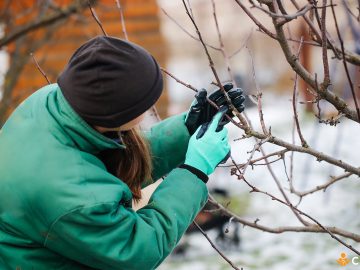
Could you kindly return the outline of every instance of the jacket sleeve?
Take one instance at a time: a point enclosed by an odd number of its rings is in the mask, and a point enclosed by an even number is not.
[[[152,155],[153,167],[153,172],[152,176],[154,180],[159,179],[184,162],[190,136],[184,122],[186,113],[183,113],[178,115],[170,117],[153,126],[149,131],[145,132],[145,136],[149,142]]]
[[[194,175],[185,169],[175,168],[164,180],[153,194],[147,206],[134,213],[131,208],[127,208],[117,201],[101,203],[77,208],[58,218],[51,226],[44,243],[45,247],[82,264],[99,269],[140,269],[144,270],[156,268],[173,249],[189,225],[206,202],[208,196],[206,185]]]

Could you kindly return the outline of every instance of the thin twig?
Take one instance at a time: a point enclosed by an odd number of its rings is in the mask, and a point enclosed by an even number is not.
[[[346,173],[336,177],[330,177],[330,180],[325,183],[321,185],[319,185],[309,190],[301,192],[297,191],[293,192],[297,195],[301,197],[314,193],[318,191],[323,190],[325,191],[329,186],[339,181],[347,178],[353,174],[351,173]]]
[[[354,88],[353,83],[350,76],[346,60],[345,59],[345,54],[344,43],[338,26],[337,19],[334,8],[335,7],[331,6],[332,13],[334,18],[335,25],[339,41],[340,41],[341,49],[342,53],[344,57],[341,59],[343,59],[343,63],[346,74],[350,87],[353,98],[355,104],[358,120],[359,122],[360,120],[360,111],[356,95]],[[331,5],[333,2],[333,0],[331,0]]]
[[[104,28],[103,27],[103,26],[97,15],[95,10],[91,5],[90,0],[88,0],[88,6],[90,10],[93,17],[101,29],[104,35],[104,36],[108,36]]]
[[[126,40],[130,40],[128,38],[128,36],[126,28],[124,16],[123,11],[123,9],[121,5],[120,0],[116,0],[116,4],[118,9],[120,13],[120,17],[121,21],[122,29],[123,34]]]
[[[252,72],[254,83],[256,88],[257,96],[256,94],[257,100],[258,112],[261,125],[263,133],[267,136],[269,135],[269,133],[266,127],[264,120],[264,116],[262,108],[262,103],[261,101],[262,97],[262,93],[258,84],[256,77],[255,66],[252,52],[248,46],[246,46],[247,49],[249,53],[251,61]]]
[[[268,164],[272,164],[284,159],[284,157],[280,157],[274,160],[270,161],[269,161],[262,163],[255,163],[251,166],[267,166]]]
[[[210,244],[223,259],[228,262],[229,265],[234,269],[239,270],[243,270],[243,268],[241,268],[241,269],[234,265],[234,263],[226,256],[220,251],[209,237],[205,231],[194,221],[193,223],[205,237],[208,241]]]
[[[31,56],[37,68],[41,73],[44,77],[48,83],[48,84],[52,84],[51,83],[46,73],[45,72],[40,66],[33,53],[30,53]]]
[[[356,15],[352,11],[349,6],[348,2],[346,0],[342,0],[343,6],[344,6],[346,11],[347,11],[348,15],[352,16],[353,18],[357,20],[358,19]]]
[[[248,42],[252,36],[253,31],[250,31],[250,32],[242,44],[242,46],[229,55],[230,60],[232,58],[243,50],[243,48],[247,46]]]
[[[192,34],[187,30],[177,21],[171,16],[166,12],[166,10],[161,7],[162,12],[173,22],[185,33],[190,37],[195,40],[198,41],[200,41],[200,39]],[[220,51],[220,48],[217,47],[210,44],[206,43],[206,47],[207,46],[217,51]]]
[[[240,169],[239,172],[238,179],[244,179],[244,176],[247,168],[250,164],[253,157],[256,151],[260,151],[259,150],[262,144],[263,144],[269,139],[264,139],[266,140],[261,140],[255,144],[252,150],[247,162],[241,167],[243,167],[243,171],[241,173]],[[239,168],[238,166],[235,167]]]
[[[297,18],[305,15],[309,10],[313,9],[313,6],[311,5],[306,5],[293,14],[280,14],[271,12],[260,6],[256,5],[254,5],[254,7],[261,10],[273,18],[282,18],[286,20],[286,22],[288,22]]]
[[[326,13],[327,9],[323,7],[322,11],[321,24],[322,44],[322,56],[323,60],[324,76],[323,84],[325,89],[327,88],[330,83],[330,78],[329,65],[327,51],[327,46],[326,25]],[[323,0],[323,5],[326,6],[327,2],[327,0]]]
[[[212,4],[214,21],[215,22],[216,30],[218,37],[221,52],[226,63],[227,70],[231,78],[231,79],[235,85],[236,86],[237,86],[235,81],[234,78],[230,63],[230,58],[227,53],[225,47],[222,37],[217,17],[215,2],[214,0],[211,0]]]
[[[165,69],[166,68],[161,67],[160,69],[167,75],[174,79],[177,82],[183,85],[188,88],[197,93],[198,91],[195,87],[190,84],[184,82]]]
[[[189,8],[191,16],[194,17],[193,11],[191,5],[190,0],[187,0],[187,4]]]
[[[277,0],[277,4],[279,8],[279,10],[280,10],[282,14],[287,15],[288,14],[285,9],[282,3],[282,0]]]
[[[283,162],[283,163],[286,174],[288,178],[290,190],[292,192],[294,189],[293,183],[294,177],[294,151],[291,151],[290,158],[290,171],[288,176],[286,165],[286,161],[284,157]],[[292,130],[292,144],[295,145],[295,134],[296,124],[294,120]]]
[[[283,157],[284,154],[290,151],[286,149],[282,149],[284,150],[277,151],[266,155],[267,156],[262,156],[258,158],[250,160],[249,165],[251,165],[251,166],[256,164],[256,162],[258,162],[267,158],[274,156],[278,156]],[[220,165],[217,167],[233,167],[236,165],[232,164],[228,164],[230,165]],[[246,163],[242,164],[237,164],[237,166],[241,167],[241,168],[245,166]]]
[[[257,19],[248,9],[242,2],[241,0],[235,0],[236,2],[242,9],[251,19],[259,28],[262,31],[266,34],[274,39],[278,39],[277,38],[276,34],[273,33],[268,29],[258,20]]]
[[[293,106],[294,118],[295,123],[298,134],[301,141],[301,145],[306,148],[308,145],[302,134],[298,117],[297,108],[297,95],[298,97],[297,90],[298,75],[296,72],[295,75],[294,85],[293,92],[293,98],[292,102]],[[299,56],[301,51],[302,43],[301,41],[298,51],[297,56],[298,58]],[[303,37],[301,37],[301,40],[303,40]]]

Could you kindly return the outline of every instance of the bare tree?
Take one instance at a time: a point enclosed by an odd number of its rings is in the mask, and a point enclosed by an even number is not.
[[[315,115],[321,124],[337,125],[341,119],[349,119],[360,124],[360,114],[358,102],[359,86],[355,85],[350,70],[350,66],[360,66],[360,54],[347,50],[338,21],[338,13],[345,4],[348,16],[352,16],[352,20],[359,21],[359,16],[355,15],[359,8],[358,3],[350,5],[345,1],[335,3],[331,0],[316,1],[310,0],[302,6],[295,0],[285,3],[281,0],[269,0],[245,1],[233,0],[253,22],[264,35],[277,42],[280,48],[295,76],[292,101],[293,106],[294,132],[299,136],[300,144],[285,141],[273,135],[265,121],[262,109],[262,93],[255,82],[256,90],[255,103],[257,104],[261,131],[255,130],[246,114],[235,112],[237,118],[236,125],[243,138],[254,138],[255,143],[246,163],[238,164],[232,157],[231,174],[237,176],[249,189],[251,193],[260,193],[290,209],[299,222],[299,226],[268,227],[260,224],[258,219],[251,221],[247,220],[228,210],[226,206],[220,204],[211,196],[210,201],[224,214],[244,225],[266,232],[278,234],[288,232],[326,233],[332,238],[360,256],[360,251],[351,245],[348,240],[360,242],[360,234],[337,227],[322,224],[310,214],[299,209],[301,199],[310,194],[324,190],[340,181],[344,181],[351,176],[360,177],[360,169],[357,164],[351,164],[340,160],[335,156],[322,153],[306,141],[301,131],[301,122],[297,114],[298,97],[298,78],[304,80],[314,100],[306,101],[316,105],[317,111]],[[278,173],[272,167],[273,162],[283,162],[286,176],[287,172],[285,156],[296,152],[303,153],[315,158],[318,162],[323,161],[335,168],[339,168],[345,172],[337,176],[331,176],[329,180],[323,184],[301,192],[295,189],[293,184],[292,173],[288,177],[289,188],[285,189],[279,180]],[[190,1],[182,1],[183,6],[197,34],[195,35],[172,17],[163,9],[164,14],[177,24],[180,30],[185,32],[191,38],[199,41],[208,60],[209,66],[214,76],[215,83],[223,90],[219,76],[213,60],[213,55],[220,52],[225,61],[230,78],[235,82],[230,61],[231,54],[226,51],[218,24],[215,1],[211,0],[216,31],[218,36],[219,46],[207,43],[204,39],[192,11]],[[261,164],[265,165],[281,195],[276,196],[258,188],[246,179],[245,174],[248,167]],[[321,76],[306,69],[300,61],[301,49],[304,45],[322,48],[322,57],[323,75]],[[340,95],[341,91],[333,88],[329,62],[330,57],[334,58],[343,66],[351,93],[351,100],[345,100]],[[311,40],[306,40],[302,37],[298,40],[293,38],[294,27],[289,23],[296,19],[301,20],[309,28]],[[332,105],[336,110],[336,115],[326,119],[322,117],[320,102],[325,102]],[[196,87],[178,78],[168,70],[162,70],[169,76],[193,91],[197,91]],[[266,17],[271,18],[272,25],[261,22],[259,17],[254,14],[254,10],[263,12]],[[263,144],[272,144],[278,146],[281,150],[266,154]],[[330,22],[335,25],[336,37],[332,36],[328,30]],[[290,194],[297,196],[299,200],[298,204],[289,199]],[[290,4],[297,10],[292,13],[287,12]],[[298,44],[297,52],[292,49],[293,44]],[[260,152],[262,157],[254,158],[256,152]],[[248,48],[251,59],[253,52]],[[255,69],[252,75],[256,81]],[[291,162],[290,168],[294,167]]]
[[[316,0],[309,0],[301,7],[297,0],[291,0],[291,5],[297,10],[291,13],[287,11],[290,2],[286,4],[281,0],[251,0],[247,2],[238,0],[233,0],[254,23],[260,32],[277,42],[288,64],[294,75],[294,82],[292,100],[292,111],[294,122],[293,135],[299,137],[299,145],[294,138],[290,143],[273,135],[264,118],[262,107],[262,93],[260,87],[256,86],[256,95],[252,97],[257,106],[261,130],[255,129],[246,113],[239,113],[233,107],[229,98],[228,103],[234,110],[236,117],[232,122],[238,129],[241,138],[254,138],[253,150],[248,153],[247,161],[240,164],[231,156],[231,165],[228,165],[230,174],[234,175],[247,186],[250,193],[254,194],[259,193],[278,203],[291,211],[300,224],[296,226],[284,225],[280,227],[270,227],[260,224],[259,219],[253,221],[245,219],[230,211],[210,196],[211,203],[215,205],[219,211],[242,224],[265,232],[278,234],[288,232],[315,233],[324,233],[347,248],[360,255],[360,251],[351,245],[348,240],[360,242],[360,234],[330,225],[325,225],[310,214],[299,209],[302,198],[336,185],[339,181],[346,181],[351,176],[360,177],[360,168],[357,164],[353,164],[340,160],[336,156],[323,153],[305,139],[301,130],[302,123],[298,116],[298,82],[300,78],[306,82],[309,91],[315,99],[307,101],[316,106],[315,116],[322,125],[335,125],[345,118],[360,124],[360,114],[358,102],[359,88],[354,82],[349,70],[350,65],[360,67],[360,55],[347,49],[342,35],[337,17],[338,12],[341,6],[345,6],[349,16],[354,20],[359,21],[359,6],[355,4],[350,5],[345,1],[334,4],[332,0],[323,0],[320,5]],[[213,53],[220,53],[225,60],[227,71],[235,84],[230,58],[246,47],[252,59],[251,49],[245,43],[232,53],[227,52],[223,41],[216,10],[215,0],[211,0],[215,25],[214,31],[217,33],[219,46],[208,44],[203,38],[189,1],[182,0],[183,7],[197,34],[193,34],[163,10],[166,15],[179,26],[180,30],[186,32],[190,38],[197,40],[202,46],[204,54],[208,60],[209,66],[214,76],[214,83],[226,93],[222,86],[222,81],[213,60]],[[306,191],[297,191],[293,184],[293,153],[303,153],[344,172],[340,175],[331,177],[322,185],[312,187]],[[336,89],[329,90],[332,85],[332,76],[329,66],[329,57],[334,57],[343,66],[351,93],[351,100],[346,100],[339,95]],[[275,195],[259,188],[247,180],[246,174],[248,167],[259,168],[255,165],[262,165],[266,167],[280,195]],[[320,47],[323,71],[321,76],[306,69],[300,61],[301,52],[304,45]],[[295,20],[301,20],[309,28],[311,40],[295,39],[291,34],[294,30],[290,23]],[[285,165],[284,170],[288,178],[289,188],[285,189],[282,185],[277,172],[273,168],[274,162],[281,162]],[[331,104],[336,111],[336,115],[327,119],[322,115],[320,102]],[[198,92],[197,88],[179,78],[163,67],[163,73],[193,91]],[[254,15],[254,10],[259,10],[271,19],[271,25],[263,24],[258,17]],[[198,227],[211,244],[228,263],[233,269],[239,269],[224,254],[219,251],[209,237]],[[264,148],[264,144],[272,144],[281,149],[267,154]],[[125,24],[120,2],[116,0],[120,13],[124,36],[126,36]],[[332,36],[328,30],[329,20],[335,25],[336,37]],[[286,155],[290,155],[290,173],[287,172]],[[254,82],[257,80],[254,65],[252,65]],[[297,196],[298,202],[294,203],[290,195]],[[292,50],[292,44],[298,44],[297,50]],[[101,23],[93,12],[94,17],[102,28]],[[254,157],[257,152],[261,153],[261,157]]]

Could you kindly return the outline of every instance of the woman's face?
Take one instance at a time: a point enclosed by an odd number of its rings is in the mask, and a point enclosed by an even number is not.
[[[107,128],[98,126],[94,126],[95,129],[101,133],[107,132],[110,131],[124,131],[129,130],[135,127],[144,119],[145,115],[145,113],[143,113],[143,114],[132,120],[127,123],[126,123],[119,127],[115,128]]]

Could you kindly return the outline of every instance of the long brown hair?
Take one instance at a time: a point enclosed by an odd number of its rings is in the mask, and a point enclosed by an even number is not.
[[[141,198],[141,188],[143,183],[152,181],[151,175],[152,169],[152,164],[149,144],[147,140],[143,137],[138,129],[136,128],[126,131],[122,131],[119,135],[121,138],[122,142],[126,147],[125,149],[109,150],[100,154],[100,157],[105,164],[109,172],[116,176],[128,185],[133,195],[133,199],[138,202]]]

